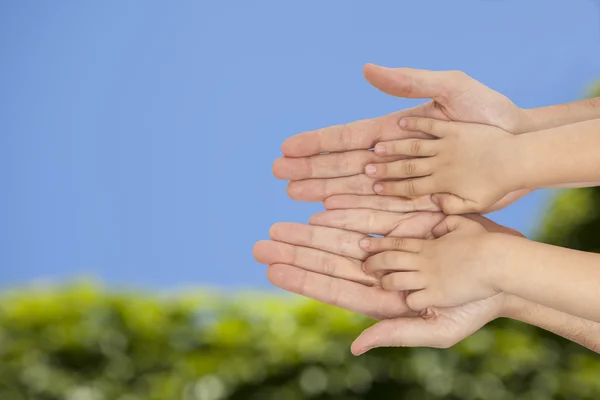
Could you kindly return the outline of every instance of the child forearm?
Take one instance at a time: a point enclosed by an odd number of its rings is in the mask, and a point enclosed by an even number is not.
[[[514,153],[514,160],[507,169],[513,175],[508,178],[515,182],[514,189],[550,187],[588,186],[592,183],[600,181],[600,119],[595,119],[543,131],[529,133],[515,137],[507,151]]]
[[[567,339],[577,343],[595,352],[600,353],[600,323],[595,322],[581,318],[547,307],[529,301],[516,296],[507,296],[502,314],[503,317],[514,319],[528,324],[533,325],[554,333]]]
[[[498,268],[493,279],[495,283],[497,290],[521,297],[536,303],[576,316],[600,323],[600,255],[562,248],[530,241],[515,237],[503,236],[498,238],[498,243],[506,252],[502,268]]]
[[[527,123],[522,131],[517,133],[523,133],[544,130],[589,120],[600,118],[600,97],[588,99],[575,102],[525,110],[526,119]]]

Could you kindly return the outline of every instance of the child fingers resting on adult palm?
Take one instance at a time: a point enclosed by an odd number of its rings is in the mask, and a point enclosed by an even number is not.
[[[462,216],[448,216],[431,231],[436,239],[426,240],[407,238],[365,238],[358,243],[362,249],[373,254],[363,262],[365,272],[378,276],[383,288],[387,290],[410,291],[406,299],[408,306],[416,312],[430,307],[452,307],[489,297],[499,292],[508,293],[557,310],[600,323],[600,293],[597,286],[600,281],[600,254],[590,253],[553,246],[506,234],[489,232],[477,222]]]
[[[546,187],[563,187],[590,186],[600,181],[600,158],[597,153],[600,146],[600,120],[593,120],[521,135],[513,135],[499,128],[487,125],[437,120],[428,118],[410,117],[399,122],[402,128],[409,131],[420,131],[431,135],[434,139],[408,139],[377,143],[374,148],[375,153],[382,156],[400,155],[413,156],[409,159],[379,164],[370,164],[365,167],[365,174],[378,180],[373,188],[377,194],[413,197],[434,194],[433,198],[447,214],[460,214],[483,211],[513,191]]]

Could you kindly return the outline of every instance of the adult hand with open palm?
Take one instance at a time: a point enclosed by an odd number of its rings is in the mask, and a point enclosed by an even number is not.
[[[403,68],[393,69],[368,64],[363,71],[368,82],[385,93],[401,98],[430,98],[431,100],[419,106],[372,119],[363,120],[302,133],[288,139],[282,144],[283,157],[275,161],[273,168],[274,175],[280,179],[291,180],[288,186],[288,193],[292,199],[303,201],[321,201],[333,195],[376,195],[372,188],[376,180],[364,174],[364,169],[367,164],[393,161],[400,158],[380,156],[369,150],[378,142],[412,138],[431,138],[424,133],[407,131],[400,127],[399,122],[403,117],[414,116],[456,121],[481,123],[496,126],[515,134],[533,130],[532,123],[526,111],[516,106],[506,97],[459,71],[432,71]],[[436,196],[437,204],[432,203],[430,195],[406,201],[420,210],[444,209],[445,196]],[[486,212],[500,209],[515,201],[529,192],[527,189],[511,193],[491,207]]]
[[[267,276],[274,285],[286,290],[383,321],[366,330],[355,342],[352,347],[353,354],[360,354],[373,347],[388,346],[404,346],[449,347],[462,340],[502,314],[506,296],[499,294],[489,298],[453,308],[431,308],[419,315],[409,309],[406,304],[404,292],[386,291],[379,286],[377,279],[364,273],[360,267],[368,255],[358,245],[360,240],[370,234],[404,237],[432,238],[431,229],[444,218],[444,214],[433,212],[399,213],[364,209],[360,210],[330,210],[312,217],[309,225],[290,223],[275,223],[270,232],[271,240],[258,242],[254,249],[254,255],[258,262],[269,265]],[[498,226],[488,220],[493,228]]]

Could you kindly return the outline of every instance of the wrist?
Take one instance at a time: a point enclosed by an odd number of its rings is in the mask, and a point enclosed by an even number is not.
[[[504,243],[503,245],[505,235],[500,233],[487,233],[481,237],[480,243],[478,243],[479,253],[481,258],[486,261],[482,263],[483,268],[480,269],[483,274],[482,279],[484,286],[489,288],[496,293],[501,293],[503,285],[500,284],[500,280],[505,276],[502,271],[505,267],[506,262],[504,260],[506,249]]]
[[[512,294],[513,280],[520,275],[518,262],[521,258],[523,244],[528,242],[528,240],[508,234],[500,233],[490,233],[485,235],[485,239],[480,247],[486,258],[493,261],[485,264],[488,268],[484,268],[485,274],[485,284],[497,293],[501,293]]]
[[[503,293],[502,302],[498,315],[498,317],[504,318],[508,318],[516,320],[522,320],[522,316],[530,310],[531,303],[524,299],[520,297],[510,294]]]
[[[516,120],[517,122],[513,128],[510,132],[517,135],[538,130],[537,125],[537,118],[539,113],[539,109],[525,109],[519,108],[519,112]]]
[[[509,135],[505,137],[502,143],[496,151],[501,154],[500,167],[502,175],[502,180],[501,184],[504,189],[504,192],[509,193],[524,189],[529,189],[527,175],[528,171],[523,168],[527,162],[526,154],[523,149],[526,136]]]

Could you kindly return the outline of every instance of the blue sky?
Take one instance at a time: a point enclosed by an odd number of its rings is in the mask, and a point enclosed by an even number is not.
[[[344,1],[151,1],[53,2],[14,0],[0,4],[0,170],[0,285],[90,275],[110,283],[141,287],[172,287],[202,285],[267,287],[264,268],[251,258],[252,243],[267,236],[268,226],[277,221],[304,221],[322,206],[291,201],[286,197],[284,184],[271,176],[271,162],[280,155],[281,141],[301,131],[385,114],[417,103],[389,97],[370,87],[360,75],[364,62],[432,69],[461,69],[527,108],[576,100],[582,96],[587,85],[600,75],[600,7],[593,1]],[[538,192],[494,216],[498,222],[532,233],[548,196]]]

